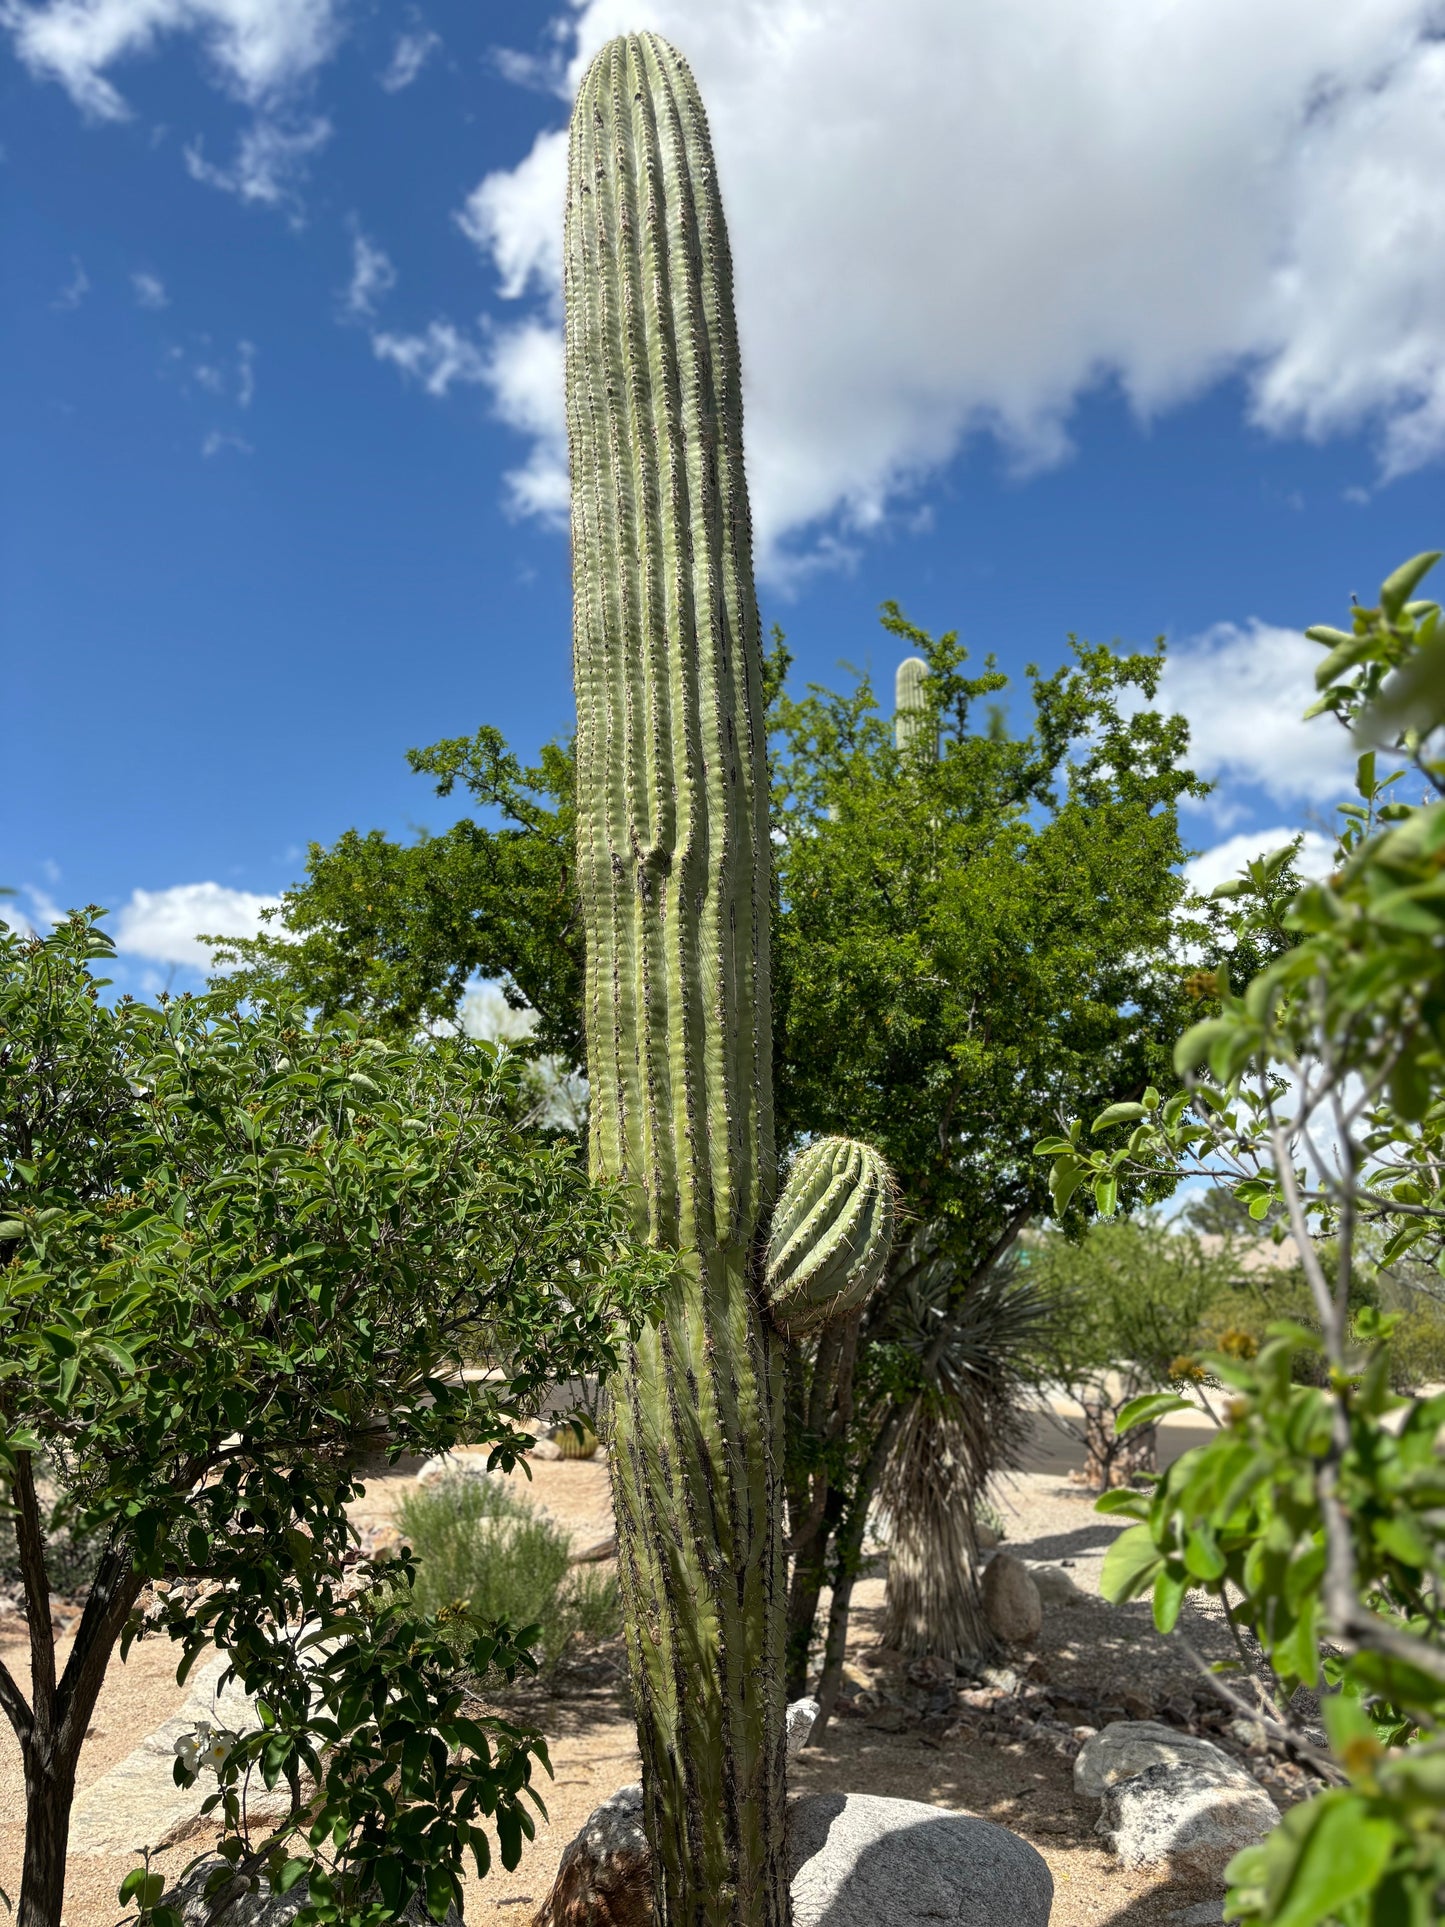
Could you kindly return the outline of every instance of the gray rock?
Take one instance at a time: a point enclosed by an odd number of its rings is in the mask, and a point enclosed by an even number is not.
[[[494,1476],[489,1470],[490,1449],[463,1446],[427,1459],[416,1474],[416,1483],[424,1488],[436,1485],[449,1480],[485,1479]]]
[[[786,1714],[786,1739],[787,1755],[789,1759],[797,1757],[806,1745],[820,1711],[820,1704],[815,1698],[805,1697],[789,1705]]]
[[[983,1572],[981,1589],[985,1618],[994,1636],[1007,1645],[1028,1646],[1036,1640],[1042,1628],[1042,1603],[1037,1585],[1023,1562],[1010,1553],[996,1552]]]
[[[208,1899],[204,1890],[210,1874],[224,1863],[212,1855],[195,1864],[163,1898],[163,1904],[178,1908],[186,1927],[287,1927],[308,1898],[309,1884],[304,1878],[283,1895],[274,1895],[264,1876],[258,1876],[256,1889],[237,1879],[230,1897],[221,1892]],[[419,1895],[410,1902],[401,1918],[412,1927],[433,1927],[423,1899]],[[462,1916],[453,1905],[442,1927],[464,1927]]]
[[[1046,1863],[1033,1847],[1007,1829],[989,1821],[911,1801],[874,1796],[817,1793],[802,1796],[790,1804],[793,1927],[923,1927],[923,1923],[956,1923],[958,1927],[1047,1927],[1054,1885]]]
[[[1167,1918],[1173,1927],[1215,1927],[1215,1923],[1223,1923],[1223,1899],[1207,1899],[1173,1912]]]
[[[1053,1881],[1041,1856],[1027,1843],[996,1823],[915,1802],[862,1795],[809,1794],[789,1803],[792,1927],[924,1927],[924,1923],[988,1927],[1006,1919],[1010,1927],[1048,1927]],[[534,1919],[533,1927],[651,1927],[650,1858],[642,1825],[641,1788],[629,1785],[594,1811],[564,1852],[554,1886]]]
[[[1029,1570],[1043,1606],[1073,1606],[1086,1597],[1068,1573],[1060,1567],[1046,1564],[1033,1566]]]
[[[1220,1881],[1235,1853],[1262,1840],[1280,1819],[1278,1808],[1261,1787],[1237,1768],[1227,1777],[1206,1764],[1154,1765],[1135,1776],[1115,1782],[1106,1791],[1096,1832],[1105,1837],[1126,1869],[1166,1866],[1175,1878]]]
[[[1231,1756],[1210,1742],[1155,1721],[1119,1721],[1106,1726],[1086,1742],[1074,1764],[1074,1786],[1076,1793],[1089,1798],[1102,1798],[1109,1786],[1160,1765],[1173,1766],[1187,1763],[1203,1766],[1219,1775],[1249,1778]]]
[[[651,1927],[652,1917],[650,1851],[643,1826],[641,1785],[626,1785],[593,1811],[564,1850],[552,1887],[532,1922],[533,1927]]]

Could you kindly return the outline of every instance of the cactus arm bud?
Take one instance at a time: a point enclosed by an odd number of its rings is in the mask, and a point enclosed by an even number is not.
[[[765,1265],[764,1288],[775,1325],[789,1339],[811,1334],[861,1308],[883,1275],[891,1251],[895,1212],[895,1184],[887,1163],[871,1146],[841,1137],[827,1137],[805,1147],[796,1160],[774,1214]]]

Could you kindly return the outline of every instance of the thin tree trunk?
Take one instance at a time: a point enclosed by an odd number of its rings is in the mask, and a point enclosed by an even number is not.
[[[826,1574],[828,1546],[843,1512],[844,1494],[838,1487],[829,1488],[824,1509],[802,1548],[796,1552],[789,1594],[785,1683],[786,1698],[791,1702],[806,1694],[813,1633]]]
[[[60,1927],[64,1894],[69,1828],[75,1781],[75,1759],[67,1759],[53,1742],[42,1741],[37,1734],[23,1750],[26,1797],[26,1828],[17,1927]]]
[[[836,1534],[833,1567],[833,1590],[818,1695],[820,1710],[810,1735],[810,1743],[821,1739],[834,1709],[842,1679],[853,1586],[861,1559],[861,1553],[871,1501],[904,1413],[895,1404],[885,1416]]]
[[[1113,1407],[1107,1399],[1086,1397],[1080,1400],[1083,1411],[1086,1455],[1084,1471],[1085,1482],[1099,1492],[1127,1484],[1137,1475],[1157,1471],[1158,1425],[1139,1426],[1121,1437],[1115,1431]]]
[[[852,1419],[853,1389],[861,1316],[855,1314],[818,1340],[809,1383],[798,1345],[789,1346],[788,1444],[794,1465],[810,1446],[817,1459],[789,1479],[790,1549],[794,1565],[789,1589],[784,1692],[790,1702],[806,1694],[814,1628],[826,1574],[829,1545],[844,1511],[846,1492],[831,1481],[827,1449],[841,1439]]]

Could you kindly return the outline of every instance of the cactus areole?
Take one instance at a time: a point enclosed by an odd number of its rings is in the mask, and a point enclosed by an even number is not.
[[[571,128],[565,251],[567,413],[571,460],[577,756],[577,868],[586,929],[586,1012],[593,1171],[631,1185],[647,1236],[680,1256],[665,1310],[632,1349],[612,1387],[610,1437],[621,1571],[659,1927],[695,1922],[782,1927],[788,1921],[782,1680],[785,1574],[781,1510],[779,1339],[763,1309],[760,1245],[774,1178],[770,1059],[767,793],[760,642],[743,463],[741,390],[728,243],[704,110],[687,65],[663,39],[647,34],[613,40],[583,78]]]

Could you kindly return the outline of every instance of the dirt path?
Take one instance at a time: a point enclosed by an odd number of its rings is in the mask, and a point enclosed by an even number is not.
[[[881,1576],[864,1577],[856,1588],[847,1683],[836,1719],[820,1745],[807,1749],[791,1772],[796,1791],[870,1791],[964,1809],[1008,1824],[1034,1843],[1051,1867],[1057,1887],[1052,1927],[1161,1927],[1201,1900],[1198,1892],[1123,1871],[1092,1834],[1098,1803],[1075,1799],[1071,1776],[1077,1729],[1124,1717],[1164,1717],[1230,1743],[1185,1655],[1155,1634],[1146,1607],[1111,1608],[1097,1598],[1098,1570],[1116,1528],[1064,1474],[1071,1454],[1054,1433],[1039,1438],[1033,1465],[996,1494],[1010,1552],[1066,1571],[1082,1596],[1048,1608],[1037,1652],[1015,1657],[1009,1678],[992,1687],[946,1677],[928,1663],[910,1669],[876,1646],[884,1586]],[[562,1849],[597,1802],[639,1775],[619,1653],[603,1652],[562,1676],[550,1691],[532,1687],[509,1703],[548,1737],[555,1778],[539,1782],[549,1813],[516,1870],[467,1882],[467,1927],[527,1922],[549,1886]],[[126,1666],[113,1665],[82,1760],[80,1784],[89,1786],[180,1705],[173,1647],[156,1639],[138,1644]],[[539,1461],[511,1476],[585,1546],[608,1536],[611,1516],[605,1464]],[[112,1927],[120,1915],[114,1893],[132,1858],[71,1856],[65,1927]],[[0,1733],[0,1887],[15,1892],[23,1840],[19,1752],[7,1730]],[[385,1525],[415,1469],[374,1478],[355,1512],[359,1526]],[[1223,1655],[1219,1622],[1196,1613],[1186,1630],[1207,1658]],[[0,1653],[13,1670],[25,1674],[25,1650],[13,1621],[0,1629]],[[158,1856],[162,1871],[177,1872],[205,1843],[196,1835]],[[1300,1788],[1270,1777],[1270,1790],[1286,1801]]]

